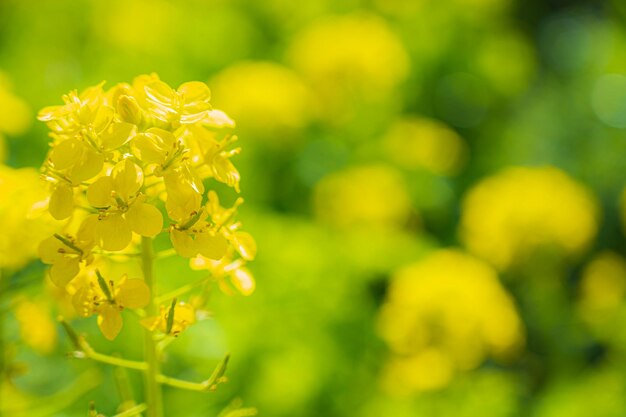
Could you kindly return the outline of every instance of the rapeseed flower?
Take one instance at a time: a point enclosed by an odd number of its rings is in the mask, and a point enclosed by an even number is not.
[[[235,220],[236,209],[244,201],[239,197],[231,208],[222,208],[214,191],[205,189],[209,179],[221,182],[239,192],[240,174],[230,159],[241,151],[231,146],[238,138],[231,133],[234,123],[224,112],[211,108],[211,91],[203,82],[187,82],[176,88],[170,87],[155,74],[138,76],[130,83],[121,83],[105,91],[103,82],[80,93],[73,91],[63,97],[63,104],[46,108],[40,112],[39,119],[47,123],[52,141],[42,172],[51,189],[48,205],[51,216],[63,222],[63,230],[44,240],[38,249],[44,263],[51,265],[49,277],[58,287],[74,292],[73,299],[82,316],[97,315],[101,332],[109,339],[114,339],[121,329],[121,309],[136,308],[149,304],[150,296],[144,281],[123,278],[117,283],[93,274],[93,265],[99,265],[110,256],[131,253],[139,240],[136,236],[152,238],[163,232],[169,233],[172,244],[178,254],[190,258],[201,255],[219,262],[228,253],[228,263],[254,259],[256,246],[252,237],[241,230],[241,224]]]
[[[114,339],[121,330],[123,324],[121,313],[125,308],[135,309],[145,307],[150,299],[150,292],[148,287],[142,279],[129,279],[124,274],[117,283],[112,280],[107,281],[96,269],[96,274],[81,285],[73,296],[72,301],[78,314],[84,317],[88,317],[94,314],[98,314],[98,326],[105,337],[110,340]]]
[[[501,285],[495,270],[488,264],[458,250],[446,249],[433,252],[423,259],[398,270],[393,275],[386,301],[381,310],[378,325],[380,334],[387,343],[392,353],[384,375],[383,385],[396,394],[439,389],[448,385],[456,373],[475,369],[487,358],[506,359],[515,353],[524,343],[523,327],[511,297]]]
[[[580,184],[559,169],[552,167],[531,168],[527,167],[513,167],[505,170],[491,177],[485,178],[471,189],[464,198],[460,231],[461,237],[469,251],[488,260],[501,269],[512,266],[541,246],[553,245],[566,254],[580,253],[590,244],[596,233],[598,225],[598,208],[595,200],[586,187]]]

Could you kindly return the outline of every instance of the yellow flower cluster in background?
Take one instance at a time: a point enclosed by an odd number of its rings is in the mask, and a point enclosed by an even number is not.
[[[371,227],[375,230],[382,229],[396,230],[405,225],[411,212],[410,198],[402,175],[394,168],[383,165],[369,165],[365,166],[354,167],[331,174],[323,179],[316,185],[314,197],[316,215],[323,222],[342,229],[365,227]]]
[[[381,310],[378,324],[380,334],[390,347],[392,354],[383,377],[383,384],[387,391],[398,394],[409,394],[413,392],[439,389],[448,385],[458,371],[475,369],[488,357],[503,360],[515,354],[524,344],[524,331],[512,298],[500,284],[496,271],[486,263],[462,252],[450,249],[433,252],[424,258],[397,271],[392,278],[386,302]]]
[[[31,124],[31,111],[27,103],[22,99],[11,92],[11,86],[9,81],[1,71],[0,73],[0,162],[6,161],[7,153],[4,135],[13,136],[18,135],[25,132]]]
[[[536,248],[546,245],[555,245],[567,254],[575,254],[585,249],[595,236],[598,225],[598,208],[596,202],[588,190],[561,171],[552,167],[533,168],[513,167],[481,181],[468,192],[463,203],[460,234],[463,241],[471,252],[490,261],[500,269],[506,268],[522,260]]]
[[[0,221],[0,227],[3,231],[0,235],[0,266],[6,270],[17,270],[37,255],[37,246],[40,240],[57,228],[57,222],[49,215],[44,212],[41,202],[46,197],[46,190],[39,177],[39,173],[35,169],[29,168],[15,169],[0,165]]]
[[[240,152],[230,147],[237,138],[229,131],[235,124],[225,113],[210,106],[210,89],[202,82],[187,82],[174,90],[154,74],[137,77],[131,84],[121,83],[106,91],[101,83],[79,94],[74,91],[64,96],[64,104],[43,109],[38,116],[50,127],[53,142],[42,172],[50,186],[49,210],[53,217],[66,223],[63,231],[47,238],[39,246],[40,257],[50,268],[50,279],[61,288],[71,288],[77,313],[84,316],[97,315],[103,335],[112,340],[122,328],[121,309],[140,308],[147,304],[151,295],[142,280],[122,278],[116,281],[102,275],[100,270],[93,268],[75,280],[81,271],[113,252],[127,253],[142,237],[152,238],[163,232],[168,233],[173,247],[179,255],[188,258],[199,256],[218,261],[226,256],[242,265],[255,257],[255,242],[235,219],[236,209],[244,200],[238,199],[231,208],[222,207],[215,191],[205,189],[205,182],[211,178],[239,191],[240,174],[229,159]]]
[[[281,143],[285,140],[291,138],[291,134],[298,132],[305,128],[312,116],[311,111],[312,99],[311,94],[307,86],[296,73],[287,68],[272,62],[258,61],[240,62],[229,67],[217,75],[212,82],[213,93],[222,108],[238,120],[239,127],[252,132],[257,136],[271,139],[272,143]]]
[[[352,117],[351,113],[354,109],[355,101],[375,101],[387,99],[409,75],[409,58],[401,42],[389,27],[384,20],[376,16],[355,14],[341,17],[333,17],[317,21],[296,36],[288,52],[288,60],[310,83],[321,98],[320,109],[329,122],[336,123]]]
[[[383,139],[383,147],[390,158],[401,167],[411,170],[420,168],[439,175],[451,175],[456,173],[462,166],[467,155],[467,147],[459,135],[444,124],[433,119],[421,118],[406,118],[398,120],[392,125]]]
[[[615,252],[605,251],[598,254],[587,264],[582,272],[579,288],[579,295],[577,307],[581,317],[602,340],[609,340],[615,338],[621,338],[619,345],[623,344],[626,334],[618,330],[626,313],[626,306],[624,302],[626,295],[626,260]]]

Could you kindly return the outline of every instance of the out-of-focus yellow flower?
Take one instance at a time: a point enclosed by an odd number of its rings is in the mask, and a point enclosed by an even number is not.
[[[328,120],[334,123],[350,117],[355,105],[359,106],[366,102],[374,102],[387,101],[394,91],[408,76],[409,68],[409,59],[402,44],[384,20],[376,16],[359,14],[337,17],[332,17],[317,21],[302,31],[294,40],[288,52],[290,63],[311,82],[315,92],[320,98],[320,109]]]
[[[626,260],[615,253],[606,251],[597,255],[587,264],[582,273],[582,279],[580,283],[580,296],[578,306],[581,316],[592,325],[603,325],[612,322],[611,318],[623,302],[626,295]]]
[[[400,173],[391,167],[380,165],[372,165],[349,168],[343,171],[334,173],[321,180],[316,186],[314,200],[316,214],[319,219],[331,225],[346,229],[356,227],[376,227],[390,229],[397,229],[402,227],[408,219],[411,209],[409,196],[403,179]]]
[[[44,212],[41,201],[45,200],[46,190],[39,177],[39,173],[35,170],[30,168],[15,169],[0,165],[0,217],[0,264],[1,268],[11,270],[17,269],[36,256],[38,243],[46,236],[55,230],[57,223],[50,215]]]
[[[95,26],[95,32],[107,42],[127,50],[136,50],[151,54],[158,54],[162,55],[164,51],[171,51],[176,49],[175,44],[177,25],[182,19],[180,15],[180,9],[173,4],[165,0],[137,0],[130,2],[119,0],[112,0],[105,2],[94,2],[94,18],[92,22]]]
[[[483,180],[471,189],[464,199],[460,233],[463,241],[471,252],[490,261],[499,268],[505,268],[514,264],[538,247],[545,245],[555,245],[568,254],[577,254],[587,247],[596,234],[598,219],[598,210],[594,198],[586,188],[572,179],[563,172],[553,167],[532,168],[522,167],[512,167]]]
[[[389,157],[400,166],[407,169],[413,169],[422,168],[439,175],[452,175],[458,171],[464,161],[467,150],[466,145],[457,133],[442,123],[435,120],[424,118],[405,118],[395,122],[383,139],[383,145]]]
[[[351,16],[333,17],[318,21],[307,28],[295,39],[291,47],[290,57],[294,66],[316,84],[338,83],[344,85],[349,82],[349,88],[356,88],[368,96],[387,92],[405,79],[409,70],[408,57],[400,42],[382,19],[368,15],[355,15]]]
[[[32,112],[27,103],[22,99],[12,93],[10,83],[1,71],[0,73],[0,162],[5,160],[6,153],[3,135],[13,136],[18,135],[26,131],[29,127],[31,123]]]
[[[236,64],[219,73],[212,82],[214,95],[222,108],[234,116],[238,121],[240,127],[247,131],[253,132],[255,136],[271,139],[280,143],[293,137],[293,133],[305,127],[311,116],[311,99],[309,90],[296,73],[275,63],[262,62],[245,62]]]
[[[196,322],[196,313],[194,308],[189,304],[182,302],[178,302],[174,307],[171,329],[169,333],[170,334],[176,337],[183,331]],[[152,331],[157,330],[166,333],[168,329],[168,323],[171,307],[160,306],[160,314],[156,317],[151,317],[141,320],[142,325]]]
[[[500,284],[495,270],[484,262],[456,250],[439,250],[429,255],[424,259],[399,270],[393,276],[386,302],[382,308],[379,319],[379,332],[388,344],[393,354],[387,367],[383,382],[388,390],[395,393],[405,393],[443,388],[450,382],[456,372],[477,368],[485,358],[505,359],[514,354],[524,344],[524,331],[512,299]]]
[[[55,324],[51,321],[49,311],[43,307],[45,306],[40,300],[36,302],[28,299],[21,299],[16,302],[14,309],[15,316],[19,325],[21,340],[29,346],[40,353],[45,354],[49,353],[54,349],[57,339],[57,333]]]
[[[88,317],[94,314],[98,314],[98,325],[102,333],[107,339],[112,340],[118,335],[123,325],[121,311],[125,308],[135,309],[144,307],[148,304],[150,297],[150,290],[142,279],[129,279],[124,275],[117,283],[111,280],[107,282],[97,270],[96,276],[85,282],[77,290],[73,297],[72,301],[77,312],[84,317]]]

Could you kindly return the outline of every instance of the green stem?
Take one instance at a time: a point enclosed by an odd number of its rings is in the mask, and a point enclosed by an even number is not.
[[[115,415],[112,417],[130,417],[135,416],[148,409],[147,405],[145,404],[139,404],[129,409]]]
[[[202,285],[208,282],[208,281],[214,277],[210,276],[205,277],[196,281],[185,285],[172,291],[157,297],[156,298],[156,303],[160,305],[161,304],[174,298],[177,298],[183,295],[197,287]]]
[[[159,354],[156,342],[151,331],[145,328],[144,335],[144,355],[148,368],[145,374],[145,400],[148,407],[146,411],[147,417],[163,417],[163,409],[161,389],[157,379],[160,373],[159,366]],[[154,258],[152,246],[152,239],[147,237],[142,237],[142,268],[145,282],[150,290],[150,302],[146,309],[148,316],[156,316],[158,313],[154,295],[156,291],[155,278],[153,274],[153,264]]]

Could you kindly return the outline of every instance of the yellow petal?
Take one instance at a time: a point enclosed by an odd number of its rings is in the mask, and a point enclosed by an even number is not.
[[[121,330],[123,323],[122,319],[121,314],[117,306],[105,303],[102,308],[98,317],[98,325],[103,335],[109,340],[114,340]]]
[[[59,114],[63,112],[64,108],[64,106],[49,106],[44,108],[38,113],[37,118],[38,120],[46,122],[49,121],[56,119],[59,115]]]
[[[120,251],[127,247],[132,238],[132,232],[126,220],[119,214],[114,214],[99,220],[95,228],[95,232],[96,242],[102,249],[112,251]]]
[[[242,257],[247,260],[252,260],[256,257],[257,249],[256,243],[253,237],[249,233],[243,232],[235,232],[232,238],[233,244]]]
[[[155,207],[149,204],[137,202],[130,208],[126,214],[126,218],[132,229],[136,233],[143,236],[154,237],[162,231],[163,227],[163,218],[161,212]]]
[[[71,216],[74,208],[73,189],[68,185],[64,183],[58,183],[55,187],[50,197],[49,204],[49,210],[51,215],[58,220],[62,220]]]
[[[83,317],[87,317],[93,314],[92,305],[92,300],[93,294],[86,285],[83,285],[78,288],[76,292],[72,297],[72,304],[77,314]]]
[[[229,159],[221,156],[216,156],[211,162],[211,166],[212,172],[216,180],[224,183],[234,188],[239,193],[239,187],[240,175],[238,171]]]
[[[180,86],[177,91],[182,97],[184,103],[191,103],[199,101],[205,102],[210,100],[211,94],[209,87],[205,83],[197,81],[193,81],[191,82],[187,82],[181,85]]]
[[[58,287],[63,288],[68,284],[70,280],[78,274],[80,269],[79,264],[79,258],[76,256],[62,256],[57,259],[50,269],[50,277],[52,282]]]
[[[77,233],[77,240],[81,242],[90,242],[95,240],[96,231],[96,227],[99,221],[97,213],[86,217],[82,222]]]
[[[112,196],[113,188],[113,179],[109,176],[105,176],[99,178],[87,188],[87,200],[91,206],[99,208],[105,208],[114,205],[115,202]]]
[[[181,170],[167,170],[164,176],[164,182],[167,192],[166,209],[171,219],[179,222],[191,216],[191,214],[200,210],[202,198],[202,194],[195,189],[193,184],[189,182],[188,178],[183,174]]]
[[[173,246],[176,251],[179,255],[184,257],[191,258],[198,254],[198,250],[193,239],[184,231],[180,231],[176,229],[172,229],[170,233],[170,238]]]
[[[107,150],[111,150],[116,149],[123,145],[134,136],[136,128],[134,124],[121,122],[123,123],[113,123],[99,136],[103,147]]]
[[[195,310],[191,305],[181,302],[176,305],[174,311],[174,320],[173,325],[171,330],[172,334],[177,335],[188,327],[195,322]],[[161,329],[164,333],[166,331],[167,319],[167,315],[160,320]],[[166,314],[169,312],[169,309],[165,309],[161,311]]]
[[[123,95],[119,97],[118,102],[117,110],[122,120],[129,123],[136,124],[134,125],[140,124],[143,118],[143,113],[135,98],[127,95]]]
[[[131,308],[131,309],[144,307],[149,303],[150,297],[150,290],[143,280],[139,279],[129,279],[122,284],[116,297],[116,301],[125,308]]]
[[[205,113],[202,122],[202,124],[209,127],[220,128],[228,127],[229,128],[235,128],[235,123],[227,114],[220,110],[211,110]]]
[[[91,123],[95,131],[99,133],[104,131],[109,125],[112,121],[114,116],[115,111],[112,107],[99,105],[98,106],[92,117]]]
[[[38,249],[38,254],[43,263],[52,264],[57,261],[58,258],[63,256],[59,251],[65,247],[58,239],[52,236],[39,243]]]
[[[231,282],[237,289],[241,294],[246,296],[250,295],[254,292],[256,284],[253,276],[250,271],[245,268],[237,268],[231,275]]]
[[[225,255],[228,247],[228,241],[220,234],[212,234],[207,232],[205,233],[197,234],[195,239],[196,245],[200,254],[210,259],[219,260]]]
[[[140,320],[140,324],[150,331],[154,331],[159,325],[161,321],[161,317],[151,317]]]
[[[85,149],[85,145],[77,139],[72,138],[63,141],[55,145],[52,149],[50,155],[50,159],[56,169],[61,170],[67,169],[77,163],[81,158]]]
[[[87,148],[80,159],[72,168],[69,173],[69,177],[75,185],[76,184],[88,180],[98,174],[102,170],[104,162],[104,156],[91,149]]]
[[[126,201],[127,201],[138,192],[143,182],[143,172],[140,167],[135,164],[129,159],[126,159],[116,164],[112,171],[113,187],[119,197]]]

